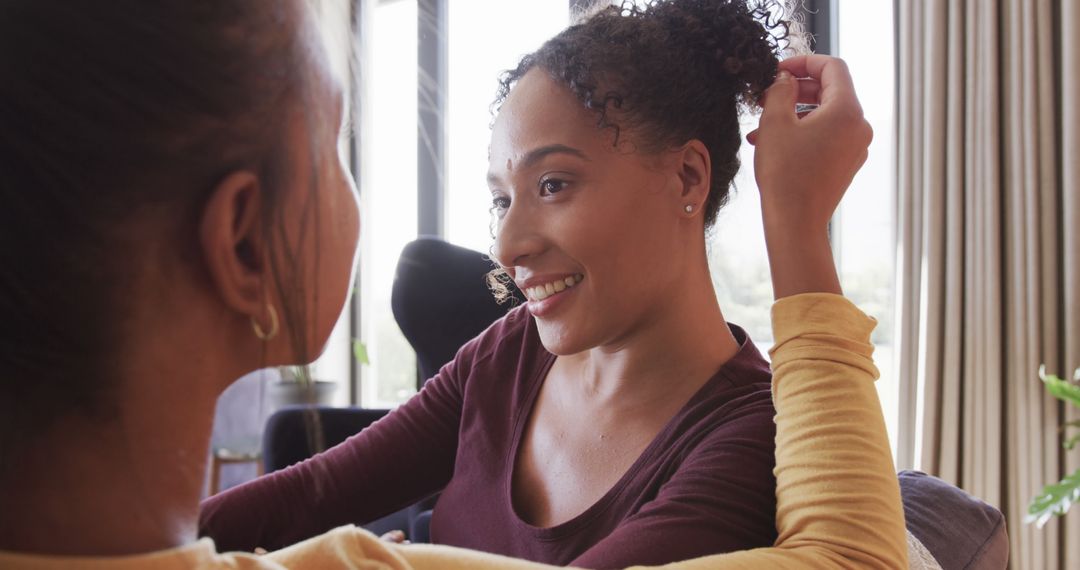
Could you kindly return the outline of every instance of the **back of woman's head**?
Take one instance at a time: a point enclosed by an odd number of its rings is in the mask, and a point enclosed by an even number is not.
[[[278,180],[283,161],[278,116],[291,99],[297,65],[295,4],[281,0],[115,0],[100,2],[50,0],[6,0],[0,4],[0,324],[0,416],[12,422],[0,429],[17,441],[11,430],[31,430],[34,416],[47,418],[77,407],[89,414],[102,412],[117,363],[125,318],[129,316],[136,249],[154,247],[179,259],[195,257],[195,229],[201,206],[221,176],[236,169],[250,169],[266,181]],[[264,209],[274,208],[276,188],[270,183],[264,189]]]
[[[567,28],[503,76],[497,104],[505,99],[514,83],[534,68],[540,68],[571,89],[587,108],[597,111],[599,127],[613,129],[616,144],[627,134],[634,148],[650,153],[675,148],[696,138],[709,149],[712,167],[712,184],[705,210],[706,227],[712,225],[739,167],[738,151],[741,141],[739,118],[742,108],[755,105],[776,76],[779,56],[794,29],[783,4],[777,0],[654,0],[606,7],[579,24]]]

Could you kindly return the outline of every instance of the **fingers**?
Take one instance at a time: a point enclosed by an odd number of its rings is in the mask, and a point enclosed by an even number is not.
[[[772,85],[766,92],[762,102],[763,111],[760,124],[785,120],[791,121],[797,119],[795,112],[795,106],[798,98],[799,90],[798,83],[789,72],[781,71]]]
[[[807,78],[807,79],[797,79],[798,91],[798,97],[797,102],[801,103],[816,104],[820,102],[820,95],[821,85],[819,81]]]
[[[846,63],[838,58],[820,54],[812,54],[792,57],[779,62],[779,69],[787,71],[798,78],[811,78],[825,82],[831,79],[835,79],[843,75],[848,75]]]
[[[816,124],[820,123],[842,129],[855,127],[857,123],[868,129],[846,64],[840,59],[822,55],[796,56],[779,63],[779,75],[761,99],[762,113],[759,126],[769,132],[773,130],[766,125],[790,125],[804,116]],[[818,104],[822,109],[809,113],[798,114],[795,106],[799,104]],[[758,129],[747,135],[748,144],[756,145],[760,134]],[[858,139],[865,139],[868,146],[873,133],[867,132],[863,137],[862,128],[854,131]]]
[[[796,83],[798,88],[797,103],[818,104],[821,86],[820,82],[813,79],[797,79]],[[760,103],[763,108],[768,98],[768,91],[765,92]]]
[[[818,82],[818,95],[821,104],[826,104],[832,100],[842,100],[848,103],[858,104],[852,79],[846,63],[838,58],[817,54],[792,57],[780,62],[779,69],[790,73],[798,78],[808,78]]]
[[[404,532],[400,530],[392,530],[382,535],[380,538],[384,541],[401,544],[406,542],[405,539],[406,538]]]
[[[820,82],[813,79],[800,79],[795,82],[797,89],[796,103],[815,104],[819,103]],[[747,142],[751,145],[755,145],[757,140],[758,128],[746,135]],[[762,99],[761,104],[763,109],[770,106],[769,99],[770,89],[765,94]],[[808,113],[803,112],[797,115],[800,118]]]

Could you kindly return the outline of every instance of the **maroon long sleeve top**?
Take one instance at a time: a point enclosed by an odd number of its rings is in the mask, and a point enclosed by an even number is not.
[[[202,504],[199,533],[213,537],[223,551],[281,547],[344,524],[374,520],[441,490],[431,523],[432,541],[550,563],[602,568],[665,563],[710,554],[771,545],[775,539],[774,418],[768,365],[741,329],[731,327],[742,348],[670,420],[620,480],[603,497],[575,518],[547,529],[531,526],[516,515],[511,498],[512,471],[526,421],[555,356],[543,349],[532,316],[522,306],[467,344],[413,399],[357,435],[311,459],[210,498]]]

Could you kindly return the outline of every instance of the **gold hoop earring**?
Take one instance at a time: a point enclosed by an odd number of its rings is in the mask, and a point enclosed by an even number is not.
[[[270,319],[270,331],[266,333],[255,319],[255,317],[251,317],[251,323],[256,337],[263,342],[268,341],[276,337],[279,331],[279,322],[277,312],[274,306],[270,304],[266,304]]]

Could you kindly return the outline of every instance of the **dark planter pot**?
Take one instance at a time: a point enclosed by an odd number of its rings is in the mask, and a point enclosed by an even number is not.
[[[270,403],[275,410],[290,405],[322,405],[327,406],[332,404],[332,398],[337,386],[337,382],[319,380],[315,380],[313,385],[306,386],[295,381],[273,381],[269,386]]]

